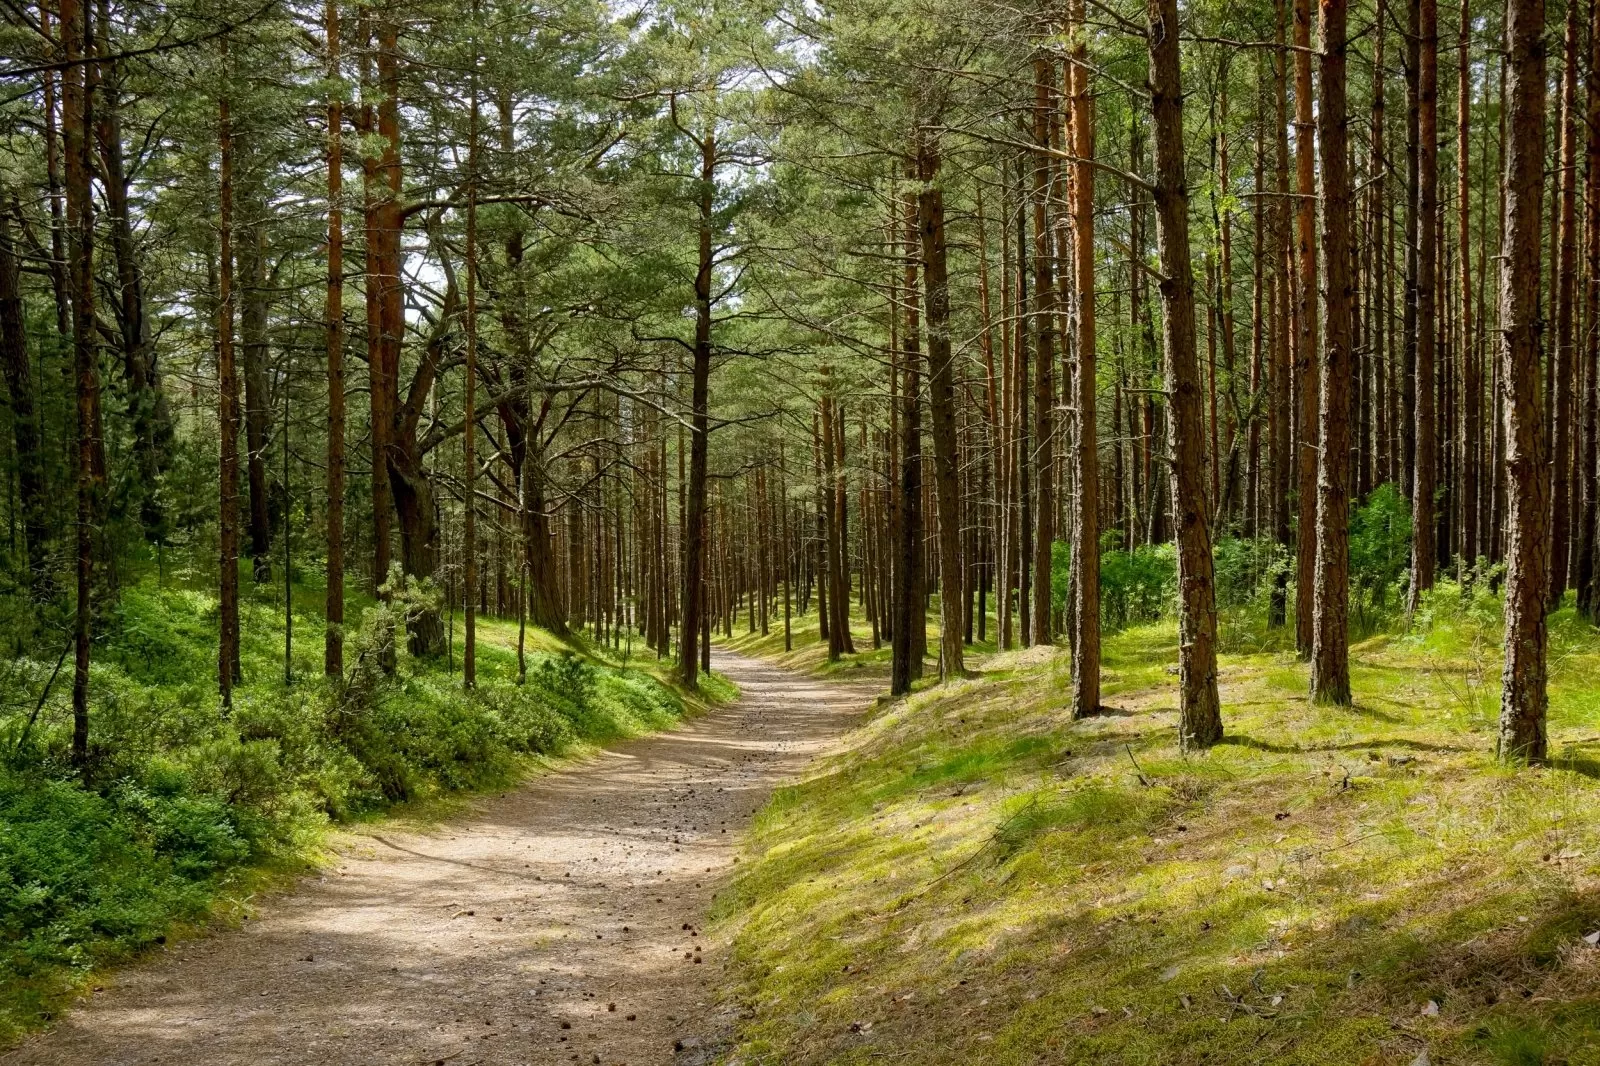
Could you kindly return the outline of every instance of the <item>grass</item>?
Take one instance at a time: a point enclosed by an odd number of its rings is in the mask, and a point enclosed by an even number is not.
[[[70,665],[40,704],[56,655],[18,656],[3,668],[7,690],[22,696],[0,711],[0,1049],[48,1021],[101,970],[166,941],[248,913],[258,893],[280,887],[321,858],[331,827],[399,816],[432,821],[458,810],[460,797],[508,784],[603,744],[672,725],[701,702],[726,700],[736,693],[726,680],[712,676],[693,700],[676,689],[655,656],[527,629],[527,682],[517,684],[515,621],[480,619],[477,690],[461,690],[459,618],[449,660],[417,662],[402,652],[393,678],[356,666],[380,631],[372,599],[350,590],[346,686],[322,678],[322,588],[309,584],[293,588],[295,684],[284,684],[282,588],[241,580],[242,683],[230,713],[220,708],[215,689],[217,608],[203,568],[138,580],[124,588],[97,644],[91,675],[91,758],[87,787],[68,764]],[[41,710],[31,730],[26,720],[37,703]]]
[[[977,677],[886,703],[810,778],[779,793],[759,816],[735,886],[719,899],[715,932],[734,945],[729,989],[743,1015],[736,1063],[1411,1063],[1425,1050],[1433,1063],[1600,1063],[1600,948],[1585,942],[1600,922],[1600,638],[1565,610],[1553,618],[1552,767],[1511,771],[1493,760],[1500,638],[1491,606],[1445,585],[1410,635],[1376,635],[1353,648],[1355,707],[1337,710],[1308,704],[1306,666],[1242,621],[1219,669],[1228,739],[1208,754],[1185,758],[1176,749],[1176,632],[1169,622],[1125,629],[1105,642],[1106,714],[1074,723],[1065,714],[1067,654],[1037,649],[988,655]]]

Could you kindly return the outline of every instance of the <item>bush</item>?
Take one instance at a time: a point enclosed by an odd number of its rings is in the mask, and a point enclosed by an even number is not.
[[[562,652],[558,658],[546,658],[530,675],[531,686],[548,701],[576,727],[580,727],[592,718],[596,685],[596,672],[593,666],[570,652]]]
[[[1158,619],[1171,609],[1176,590],[1176,554],[1171,544],[1141,545],[1130,552],[1112,547],[1123,539],[1121,533],[1113,530],[1105,533],[1101,539],[1100,569],[1101,623],[1108,630],[1121,629],[1131,624]],[[1071,577],[1071,544],[1055,540],[1052,545],[1051,586],[1053,613],[1064,618]]]
[[[1350,531],[1350,554],[1352,599],[1358,624],[1364,629],[1370,629],[1400,603],[1401,580],[1408,573],[1411,550],[1411,512],[1409,504],[1393,483],[1384,483],[1373,490],[1352,517]]]
[[[109,795],[96,794],[71,783],[34,774],[0,771],[0,983],[7,985],[37,976],[50,965],[79,969],[144,946],[160,938],[172,920],[203,914],[212,896],[211,880],[217,873],[244,860],[250,851],[224,804],[191,795],[166,795],[132,786],[118,788]]]
[[[1215,546],[1213,552],[1217,603],[1220,608],[1264,607],[1278,580],[1288,574],[1293,562],[1286,547],[1267,537],[1252,538],[1222,538]]]
[[[1176,555],[1172,544],[1140,545],[1132,551],[1112,550],[1103,553],[1101,559],[1101,606],[1102,624],[1111,629],[1119,629],[1135,623],[1155,620],[1170,610],[1176,591]]]

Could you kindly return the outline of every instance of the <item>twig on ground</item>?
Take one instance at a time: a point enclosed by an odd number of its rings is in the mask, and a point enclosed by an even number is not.
[[[1151,787],[1151,782],[1146,778],[1131,749],[1131,745],[1125,742],[1124,747],[1130,761],[1134,767],[1136,775],[1141,785],[1145,787]]]

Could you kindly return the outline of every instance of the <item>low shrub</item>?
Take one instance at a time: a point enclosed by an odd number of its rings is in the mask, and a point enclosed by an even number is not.
[[[1109,629],[1120,629],[1136,623],[1155,620],[1170,610],[1176,591],[1176,555],[1172,544],[1139,545],[1131,551],[1115,550],[1103,552],[1101,559],[1101,581],[1102,621]]]

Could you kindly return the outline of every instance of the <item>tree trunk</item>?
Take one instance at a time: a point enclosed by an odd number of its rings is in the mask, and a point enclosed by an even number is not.
[[[1437,133],[1437,0],[1421,0],[1418,9],[1418,264],[1416,285],[1415,400],[1415,467],[1412,498],[1413,530],[1412,564],[1408,595],[1408,613],[1414,613],[1420,605],[1422,593],[1433,587],[1436,565],[1436,538],[1434,497],[1438,456],[1435,401],[1436,285],[1438,276]]]
[[[831,542],[830,523],[828,519],[829,497],[828,480],[824,476],[824,468],[821,411],[813,414],[812,425],[813,474],[816,497],[814,511],[816,530],[814,549],[816,561],[819,640],[829,643],[832,655],[833,603],[834,598],[829,550]]]
[[[1035,363],[1033,387],[1033,465],[1035,473],[1034,498],[1032,637],[1034,644],[1052,643],[1052,545],[1055,525],[1054,376],[1056,313],[1053,267],[1052,231],[1048,211],[1050,198],[1052,159],[1042,150],[1033,159],[1033,243]],[[1041,53],[1034,58],[1035,94],[1033,118],[1034,142],[1043,149],[1051,147],[1055,107],[1051,60]]]
[[[232,688],[238,677],[239,646],[238,587],[239,517],[238,482],[239,383],[235,362],[234,325],[233,179],[233,137],[229,98],[224,94],[219,103],[219,215],[218,364],[220,448],[219,531],[220,608],[219,687],[224,708],[231,707]]]
[[[477,458],[475,448],[478,321],[477,316],[477,237],[479,105],[477,79],[478,62],[476,37],[474,36],[470,96],[467,203],[464,264],[466,292],[465,321],[465,370],[463,434],[463,532],[464,580],[468,588],[476,587],[478,575],[478,553],[476,515]],[[463,686],[469,690],[476,687],[476,603],[469,596],[464,604],[463,667]],[[476,19],[476,0],[473,14]]]
[[[169,462],[174,426],[159,374],[156,348],[150,337],[146,317],[142,270],[134,236],[130,204],[131,181],[126,165],[121,125],[120,64],[102,67],[96,108],[101,166],[100,175],[105,193],[108,227],[118,286],[111,307],[116,322],[139,482],[134,488],[138,503],[140,520],[148,537],[160,541],[167,533],[158,486]],[[108,17],[106,0],[98,0],[97,40],[103,53],[111,51],[106,44]]]
[[[1315,592],[1311,695],[1314,702],[1346,706],[1351,702],[1348,646],[1350,422],[1353,367],[1351,312],[1354,290],[1350,273],[1351,219],[1346,90],[1346,0],[1320,0],[1321,59],[1318,111],[1326,288],[1321,379],[1317,521],[1317,574]]]
[[[457,314],[459,296],[453,272],[449,274],[436,328],[425,344],[404,404],[385,403],[397,415],[390,428],[387,452],[389,485],[401,530],[402,572],[407,580],[432,580],[437,573],[440,548],[440,532],[432,475],[424,463],[428,444],[419,439],[419,426],[426,400],[434,386],[448,340],[448,326]],[[438,655],[445,650],[444,624],[437,607],[429,605],[413,606],[407,613],[408,652],[417,657]]]
[[[920,185],[917,200],[928,336],[928,389],[934,456],[934,479],[939,513],[938,536],[941,621],[939,672],[944,681],[965,676],[962,607],[964,602],[961,536],[961,508],[953,359],[950,337],[950,306],[942,190],[938,187],[939,149],[932,133],[919,130],[917,150]]]
[[[1017,174],[1018,194],[1016,261],[1017,293],[1014,342],[1016,350],[1014,464],[1017,480],[1018,518],[1016,545],[1016,570],[1018,581],[1018,612],[1021,644],[1026,647],[1034,643],[1032,603],[1034,588],[1032,565],[1034,456],[1030,409],[1030,349],[1028,239],[1029,193],[1028,158],[1024,154],[1018,161]]]
[[[532,623],[559,637],[568,635],[568,612],[560,594],[551,521],[547,508],[543,462],[541,454],[531,447],[521,469],[520,479],[521,489],[520,516],[527,574],[527,614]]]
[[[849,605],[842,578],[843,560],[840,531],[839,498],[836,489],[838,474],[835,461],[835,425],[831,375],[825,366],[823,372],[824,383],[820,409],[820,449],[823,476],[822,491],[828,596],[827,601],[830,612],[827,639],[829,661],[838,661],[846,651],[845,639],[848,623]]]
[[[1553,415],[1552,452],[1550,610],[1558,609],[1567,585],[1569,566],[1572,478],[1572,428],[1575,397],[1578,387],[1574,344],[1574,295],[1578,272],[1576,228],[1576,90],[1578,59],[1578,3],[1574,0],[1567,4],[1564,35],[1564,57],[1561,84],[1559,150],[1559,236],[1556,284],[1554,293],[1556,340],[1550,366],[1549,399]]]
[[[70,340],[70,299],[63,215],[64,209],[62,180],[61,143],[58,126],[57,87],[57,71],[47,70],[41,74],[41,100],[44,122],[45,172],[50,228],[50,259],[49,272],[56,313],[56,330],[64,342]],[[51,4],[41,3],[38,10],[40,33],[47,40],[51,40]],[[72,73],[70,69],[61,73],[63,90]]]
[[[834,420],[834,476],[829,478],[829,487],[834,496],[838,563],[834,620],[845,654],[855,654],[855,649],[850,626],[851,568],[848,499],[848,469],[846,463],[844,412],[842,403],[836,401],[833,405]]]
[[[1543,0],[1508,0],[1506,18],[1507,67],[1505,88],[1507,109],[1505,237],[1501,279],[1502,395],[1506,408],[1507,515],[1506,519],[1505,658],[1498,744],[1501,759],[1541,763],[1547,757],[1547,603],[1551,566],[1550,515],[1551,475],[1540,391],[1540,351],[1541,207],[1545,138],[1545,56],[1543,40],[1545,8]]]
[[[1185,750],[1209,748],[1222,738],[1216,671],[1216,616],[1213,567],[1201,459],[1204,449],[1204,425],[1195,333],[1195,313],[1186,180],[1178,13],[1176,0],[1147,0],[1147,12],[1156,178],[1154,190],[1162,280],[1164,369],[1170,408],[1169,432],[1172,491],[1177,528],[1180,605],[1180,745]]]
[[[1289,199],[1287,67],[1284,51],[1273,53],[1276,162],[1275,201],[1271,211],[1272,233],[1270,244],[1277,308],[1271,350],[1271,400],[1269,418],[1274,538],[1286,559],[1292,546],[1291,515],[1292,470],[1298,469],[1292,452],[1291,413],[1291,275],[1289,269]],[[1269,601],[1268,624],[1274,628],[1286,625],[1289,570],[1284,564],[1277,569]],[[1276,40],[1282,45],[1286,34],[1284,0],[1275,0]]]
[[[327,676],[337,678],[343,674],[345,437],[345,395],[343,355],[343,247],[342,196],[342,87],[333,89],[327,107],[327,164],[328,236],[326,318],[328,413],[326,467],[327,514],[326,519],[327,584],[326,588],[324,670]],[[329,83],[337,87],[340,69],[338,0],[326,0],[326,40]]]
[[[713,278],[713,256],[712,233],[716,160],[715,132],[708,130],[699,143],[701,155],[699,199],[698,264],[694,285],[695,305],[695,332],[691,358],[691,425],[686,517],[684,535],[683,590],[683,622],[679,664],[680,682],[691,691],[698,691],[697,632],[709,639],[709,617],[705,615],[705,538],[708,465],[709,399],[709,377],[711,365],[711,297]]]
[[[362,126],[364,153],[362,159],[366,256],[365,301],[368,350],[370,485],[373,526],[373,582],[375,595],[386,601],[391,567],[393,508],[387,451],[395,415],[389,403],[395,389],[388,375],[389,348],[398,346],[399,336],[390,336],[386,313],[389,291],[399,289],[398,264],[386,254],[391,245],[398,248],[398,215],[389,206],[397,197],[399,177],[397,114],[393,116],[393,142],[387,136],[391,122],[378,114],[389,112],[382,90],[372,82],[371,40],[366,32],[361,34],[364,50]],[[395,33],[390,23],[380,23],[378,40],[379,68],[394,64]],[[390,640],[380,656],[381,666],[391,671],[395,663]],[[373,155],[370,136],[376,132],[382,139],[382,147]],[[368,94],[379,97],[376,108]]]
[[[1458,451],[1458,479],[1462,499],[1459,570],[1464,578],[1479,556],[1477,505],[1479,489],[1477,451],[1481,428],[1482,371],[1476,357],[1470,248],[1470,116],[1472,97],[1470,66],[1471,19],[1470,0],[1460,0],[1457,118],[1458,228],[1461,341],[1461,394]]]
[[[87,775],[89,722],[88,692],[93,608],[95,529],[99,522],[105,477],[101,440],[100,389],[97,360],[94,276],[94,223],[92,189],[93,80],[89,66],[79,60],[92,57],[94,40],[88,10],[76,0],[62,0],[59,8],[64,58],[69,65],[63,75],[63,137],[66,177],[68,270],[70,278],[73,337],[76,424],[76,593],[74,631],[73,731],[71,749],[72,764]]]
[[[242,292],[240,334],[242,348],[247,479],[249,494],[249,548],[254,581],[259,584],[271,582],[271,527],[266,452],[270,418],[267,378],[268,340],[268,298],[265,256],[266,210],[264,194],[247,196],[245,205],[250,217],[243,224],[236,271]]]
[[[1298,298],[1295,315],[1298,326],[1294,354],[1297,429],[1296,490],[1298,513],[1296,564],[1296,648],[1303,658],[1312,654],[1316,550],[1318,374],[1319,337],[1317,307],[1318,286],[1315,229],[1315,127],[1313,119],[1309,0],[1295,0],[1293,10],[1295,89],[1295,118],[1297,190],[1296,213],[1298,279]]]
[[[922,676],[922,648],[925,643],[925,612],[923,604],[923,534],[920,379],[920,329],[918,299],[918,266],[920,239],[915,222],[915,197],[907,195],[905,207],[906,217],[904,285],[906,324],[901,355],[902,370],[900,428],[899,538],[896,549],[893,630],[891,638],[891,695],[907,694],[913,682]]]
[[[1077,491],[1073,506],[1072,586],[1077,600],[1071,612],[1073,671],[1072,713],[1075,718],[1097,713],[1100,706],[1100,629],[1099,472],[1096,397],[1096,308],[1094,230],[1095,171],[1090,161],[1095,155],[1094,106],[1089,84],[1084,0],[1070,0],[1068,14],[1071,43],[1069,64],[1072,152],[1076,157],[1070,188],[1077,337],[1071,402],[1075,409],[1072,472]]]
[[[1579,475],[1582,483],[1582,506],[1578,528],[1579,539],[1576,549],[1576,582],[1579,611],[1593,623],[1600,614],[1600,599],[1596,587],[1596,526],[1600,500],[1600,470],[1596,470],[1600,459],[1600,369],[1600,3],[1591,3],[1590,63],[1587,81],[1587,119],[1585,209],[1585,255],[1587,267],[1584,292],[1584,334],[1582,348],[1583,373]]]

